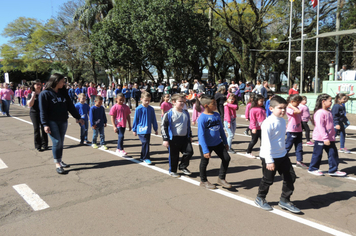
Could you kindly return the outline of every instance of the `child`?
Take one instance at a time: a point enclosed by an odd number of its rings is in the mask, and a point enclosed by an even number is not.
[[[269,94],[271,95],[268,95],[268,99],[265,104],[266,113],[266,117],[269,117],[272,113],[270,109],[269,110],[270,105],[270,101],[272,97],[273,99],[273,95]]]
[[[224,107],[224,125],[226,130],[228,134],[227,142],[229,147],[228,153],[234,154],[236,153],[232,148],[232,140],[234,136],[236,129],[236,111],[238,110],[238,106],[236,96],[232,93],[230,93],[227,97],[227,102],[225,106]]]
[[[174,108],[165,113],[163,117],[161,129],[163,140],[163,144],[169,151],[169,172],[171,176],[177,178],[181,176],[177,172],[179,157],[179,152],[183,153],[183,154],[179,168],[184,174],[189,175],[192,173],[186,168],[189,166],[189,162],[193,154],[192,141],[192,134],[190,124],[189,112],[183,109],[185,102],[185,95],[181,94],[174,94],[172,97]]]
[[[107,92],[107,97],[108,101],[107,108],[109,108],[111,102],[112,107],[114,105],[113,102],[114,92],[113,94],[112,86],[109,86]]]
[[[88,90],[87,89],[88,96],[90,99],[90,105],[91,107],[94,106],[95,100],[97,95],[97,91],[95,87],[95,85],[92,81],[89,85]]]
[[[307,140],[306,145],[309,146],[314,146],[314,143],[310,141],[310,129],[308,123],[308,122],[310,119],[310,115],[309,108],[306,106],[307,102],[307,98],[306,96],[302,96],[302,100],[303,99],[299,105],[298,108],[301,112],[302,127],[305,131],[305,135]]]
[[[134,136],[138,135],[142,144],[140,160],[149,165],[152,164],[150,157],[150,151],[149,149],[151,133],[152,125],[156,135],[158,134],[158,127],[154,109],[153,107],[149,106],[151,100],[151,96],[149,92],[144,91],[141,96],[141,100],[142,104],[136,108],[135,113],[132,130]]]
[[[321,176],[325,175],[319,169],[321,162],[323,148],[328,154],[329,169],[328,173],[332,176],[346,176],[346,172],[337,171],[339,163],[339,159],[337,149],[335,143],[335,134],[334,123],[332,114],[329,110],[332,103],[332,99],[330,95],[326,94],[320,94],[317,99],[314,111],[314,124],[315,126],[313,132],[314,148],[311,161],[308,172],[314,175]]]
[[[118,155],[122,157],[127,155],[128,154],[124,151],[123,144],[124,136],[126,128],[126,122],[128,123],[129,127],[129,131],[131,131],[131,125],[130,112],[131,114],[130,108],[126,105],[124,103],[125,99],[123,94],[121,93],[116,96],[116,101],[117,103],[110,109],[111,121],[111,122],[113,126],[114,132],[118,134],[118,142],[116,152]]]
[[[21,106],[21,90],[19,85],[15,91],[15,97],[17,97],[18,102],[18,106]]]
[[[250,121],[250,110],[252,102],[256,94],[254,93],[252,93],[249,99],[250,100],[246,100],[247,102],[247,104],[245,108],[245,117],[246,121]],[[250,128],[248,127],[250,126],[248,126],[245,131],[244,133],[246,136],[250,136],[249,133],[250,132],[251,132]]]
[[[128,84],[124,84],[122,91],[123,96],[124,95],[125,99],[125,103],[131,110],[131,91],[127,85]]]
[[[27,93],[26,95],[27,91],[27,87],[23,86],[22,87],[21,92],[21,96],[22,106],[25,107],[26,107],[26,101]]]
[[[168,101],[170,100],[170,96],[169,94],[165,94],[162,98],[160,104],[161,114],[161,118],[163,118],[164,114],[169,111],[172,107],[172,104]]]
[[[75,105],[76,103],[75,86],[73,85],[71,85],[68,91],[68,94],[73,104]]]
[[[335,127],[337,134],[339,131],[340,139],[340,147],[339,152],[343,152],[347,154],[351,153],[350,152],[349,150],[345,148],[345,123],[349,122],[348,121],[346,117],[346,111],[344,106],[343,105],[347,100],[347,95],[343,93],[339,93],[335,98],[335,103],[332,108],[331,112],[333,116],[334,127]]]
[[[255,200],[256,205],[265,210],[269,211],[273,209],[265,199],[269,191],[269,187],[273,184],[275,175],[277,170],[283,180],[283,184],[281,197],[278,205],[282,208],[290,211],[294,213],[298,213],[301,211],[290,202],[290,197],[294,190],[294,183],[296,179],[295,173],[285,147],[285,141],[286,123],[283,117],[285,115],[285,111],[287,104],[286,100],[279,96],[276,96],[271,99],[270,106],[272,113],[262,124],[261,144],[260,155],[262,163],[262,167],[263,177],[260,183],[257,196]]]
[[[106,108],[107,94],[106,86],[103,86],[102,90],[101,91],[101,95],[103,98],[103,104],[104,108]]]
[[[227,151],[229,147],[228,146],[226,137],[220,117],[219,113],[214,112],[217,107],[215,99],[207,95],[202,95],[201,99],[201,103],[204,108],[204,112],[200,116],[198,120],[198,129],[199,147],[201,155],[200,170],[200,177],[201,179],[200,186],[209,189],[213,189],[217,188],[207,180],[207,176],[206,172],[207,166],[211,157],[211,152],[214,151],[219,157],[222,161],[217,182],[219,184],[226,188],[231,188],[232,186],[225,180],[228,167],[230,161],[230,157]]]
[[[192,110],[192,125],[195,125],[197,120],[202,113],[204,112],[204,108],[201,104],[200,102],[201,96],[200,94],[198,97],[198,98],[194,104]]]
[[[91,143],[88,140],[87,135],[88,137],[88,117],[90,109],[89,105],[86,102],[86,96],[84,93],[80,93],[78,96],[79,101],[76,105],[75,103],[75,107],[83,120],[84,120],[84,125],[80,125],[80,143],[78,144],[82,145]]]
[[[250,117],[250,123],[249,127],[252,133],[252,137],[248,147],[247,149],[246,156],[249,158],[256,158],[251,153],[254,146],[257,142],[259,138],[261,141],[261,126],[263,122],[266,118],[266,112],[264,106],[264,98],[261,94],[256,94],[251,104],[250,114],[249,119]]]
[[[286,111],[288,118],[287,132],[287,136],[285,146],[288,154],[291,149],[294,143],[295,148],[296,158],[297,159],[296,166],[301,168],[306,169],[309,167],[303,163],[303,158],[302,135],[301,116],[301,112],[298,108],[298,106],[302,100],[302,97],[298,94],[293,94],[295,95],[290,95],[287,100],[288,104],[289,103]]]
[[[107,120],[104,107],[102,107],[103,99],[101,96],[96,96],[94,100],[95,104],[95,105],[90,108],[90,111],[89,116],[91,125],[93,129],[93,133],[92,146],[93,148],[97,149],[98,147],[96,143],[98,135],[99,133],[100,135],[100,145],[101,145],[100,149],[104,150],[108,149],[106,145],[105,144],[105,138],[104,129],[107,125]]]
[[[188,107],[191,108],[194,102],[195,103],[196,101],[196,92],[194,90],[190,89],[189,90],[189,94],[186,98]]]

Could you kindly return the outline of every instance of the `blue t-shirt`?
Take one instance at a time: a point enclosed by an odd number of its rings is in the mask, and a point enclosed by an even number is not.
[[[203,154],[209,153],[209,151],[208,147],[212,146],[216,146],[220,144],[222,141],[226,146],[227,142],[227,141],[223,126],[220,117],[219,113],[216,112],[215,111],[213,115],[207,115],[209,114],[202,113],[198,119],[198,136],[199,144],[202,148],[203,152]]]
[[[126,99],[131,97],[131,93],[130,89],[126,88],[122,89],[122,94],[123,92],[124,96]]]
[[[78,88],[76,89],[75,90],[75,94],[80,95],[78,94],[82,93],[83,88],[82,90],[82,88]]]
[[[151,132],[152,126],[153,124],[153,128],[156,132],[158,129],[158,127],[155,113],[154,108],[150,106],[146,107],[142,106],[144,105],[139,105],[136,109],[133,124],[132,131],[137,133],[138,134],[150,134]]]
[[[266,117],[267,117],[272,114],[272,111],[269,109],[270,105],[270,100],[267,100],[265,104],[266,113]]]
[[[88,114],[90,110],[90,108],[88,104],[86,103],[83,104],[79,102],[75,104],[75,107],[83,120],[88,120]]]
[[[105,126],[103,125],[107,123],[107,120],[104,107],[102,106],[98,107],[95,105],[90,108],[89,117],[91,126],[97,125],[95,126],[99,127],[103,127]]]
[[[115,96],[117,96],[117,94],[122,93],[122,89],[118,89],[118,87],[115,91]]]

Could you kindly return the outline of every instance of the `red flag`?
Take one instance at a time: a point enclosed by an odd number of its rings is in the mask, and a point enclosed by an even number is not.
[[[311,0],[313,7],[314,9],[318,4],[318,0]]]

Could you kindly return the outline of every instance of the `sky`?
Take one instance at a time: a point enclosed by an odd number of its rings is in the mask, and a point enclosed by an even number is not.
[[[34,18],[41,22],[45,22],[53,16],[55,16],[59,10],[60,6],[69,1],[70,0],[0,0],[0,7],[1,11],[0,16],[0,34],[3,33],[4,28],[10,23],[20,17]],[[0,45],[7,43],[9,39],[0,35]]]

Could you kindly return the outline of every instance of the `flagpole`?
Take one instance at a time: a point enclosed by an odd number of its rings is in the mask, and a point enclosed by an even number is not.
[[[319,84],[318,77],[318,53],[319,39],[317,36],[316,41],[316,47],[315,64],[315,72],[314,89],[314,90],[315,95],[318,91]],[[320,1],[318,1],[317,6],[317,29],[316,34],[318,37],[319,33],[319,21],[320,5],[319,6]]]
[[[304,66],[304,8],[305,2],[306,1],[302,0],[302,20],[301,37],[301,56],[300,79],[300,94],[304,93],[303,92],[303,86],[304,72],[303,74]]]
[[[291,48],[292,32],[292,18],[293,4],[293,0],[290,0],[290,18],[289,35],[289,42],[288,59],[288,75],[287,86],[289,90],[290,86],[289,88],[290,85],[290,78],[291,62]]]

